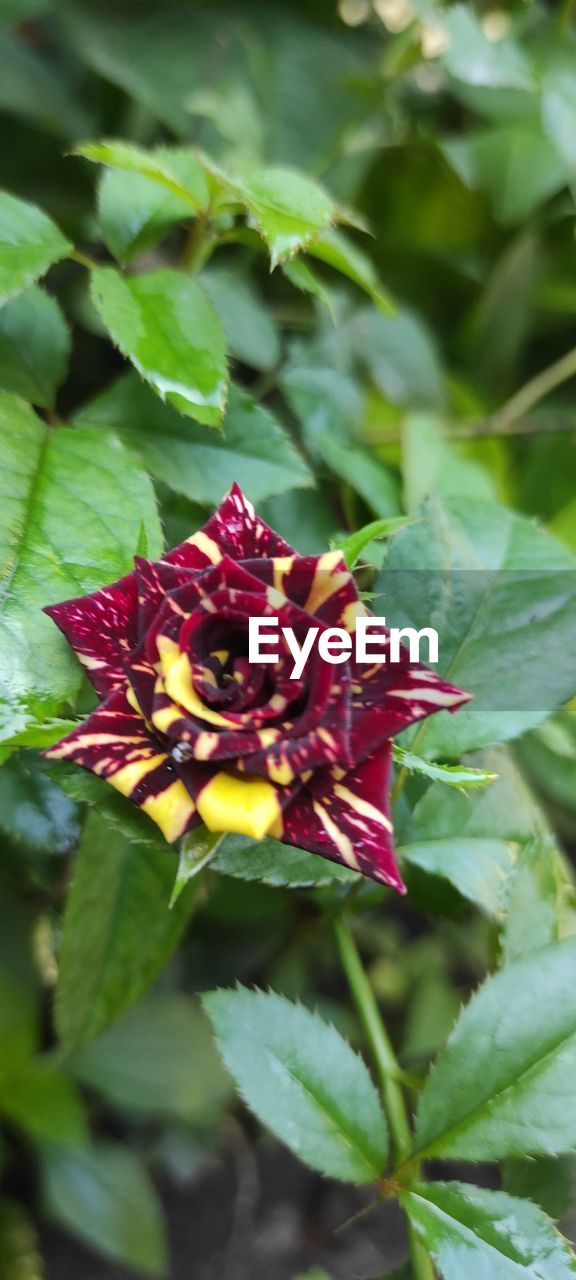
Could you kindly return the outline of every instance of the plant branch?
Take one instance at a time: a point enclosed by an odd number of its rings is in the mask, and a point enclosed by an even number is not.
[[[96,261],[79,251],[74,249],[68,254],[69,258],[91,271],[93,270],[97,270],[99,265]]]
[[[195,273],[204,263],[205,259],[209,254],[209,239],[207,233],[210,220],[210,210],[203,210],[192,222],[185,241],[180,261],[180,265],[183,270]]]
[[[531,379],[498,410],[488,418],[493,434],[506,433],[515,422],[523,416],[552,390],[576,374],[576,347]]]
[[[400,1162],[405,1160],[411,1147],[411,1133],[402,1091],[397,1079],[400,1069],[380,1014],[375,997],[362,963],[348,923],[343,914],[333,920],[334,931],[339,954],[355,1004],[372,1051],[377,1069],[384,1103],[389,1121],[395,1158]]]
[[[410,1125],[401,1086],[398,1081],[401,1071],[348,923],[344,915],[340,914],[333,919],[333,927],[339,954],[360,1019],[371,1048],[379,1078],[382,1096],[390,1128],[393,1152],[396,1161],[407,1164],[412,1143]],[[410,1251],[414,1280],[434,1280],[434,1271],[432,1263],[425,1249],[409,1224],[408,1228]]]

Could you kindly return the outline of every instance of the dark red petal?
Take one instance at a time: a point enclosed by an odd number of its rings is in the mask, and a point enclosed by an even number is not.
[[[105,697],[125,682],[123,663],[136,642],[138,606],[135,574],[131,573],[117,582],[94,593],[46,607],[44,611],[54,620],[78,656],[100,697]]]
[[[155,735],[149,732],[141,716],[134,711],[123,689],[115,691],[79,728],[43,753],[50,759],[69,760],[104,778],[122,794],[128,797],[155,821],[168,841],[172,842],[199,822],[191,796],[179,777],[170,758]]]
[[[359,608],[365,611],[360,604],[355,582],[340,552],[329,552],[320,556],[300,556],[296,554],[244,562],[244,568],[270,586],[276,587],[286,598],[330,627],[340,627],[353,632]]]
[[[339,862],[403,893],[405,889],[395,857],[389,798],[392,753],[390,744],[386,744],[348,773],[332,768],[317,772],[294,798],[284,813],[281,840]]]
[[[217,546],[223,554],[227,553],[234,559],[291,555],[293,551],[292,547],[255,514],[253,505],[244,495],[239,486],[235,483],[216,511],[203,528],[201,533]]]
[[[352,755],[355,760],[363,759],[366,752],[415,723],[441,710],[455,711],[470,699],[471,695],[451,685],[430,669],[420,664],[410,662],[408,651],[402,647],[400,663],[355,664],[353,673],[352,720]]]

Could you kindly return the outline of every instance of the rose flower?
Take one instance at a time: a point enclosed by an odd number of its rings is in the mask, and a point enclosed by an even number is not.
[[[83,724],[45,753],[49,758],[73,761],[103,778],[147,813],[171,843],[202,822],[212,831],[240,833],[258,839],[268,835],[336,861],[403,891],[403,884],[394,856],[390,806],[391,738],[412,723],[442,708],[453,710],[469,697],[402,653],[400,664],[360,664],[350,655],[338,666],[322,660],[315,645],[301,678],[292,680],[293,657],[281,637],[286,626],[302,644],[311,624],[322,630],[340,626],[352,635],[358,615],[366,611],[340,552],[301,557],[256,515],[236,484],[204,528],[155,563],[136,557],[134,572],[95,593],[46,608],[83,663],[102,702]],[[278,661],[256,665],[248,661],[248,618],[278,618]]]

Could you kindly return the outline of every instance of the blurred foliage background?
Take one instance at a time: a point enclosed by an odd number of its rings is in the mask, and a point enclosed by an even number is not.
[[[90,138],[121,137],[144,146],[177,141],[199,146],[239,174],[267,162],[298,167],[366,218],[372,236],[350,232],[396,304],[394,314],[320,262],[270,273],[267,259],[236,243],[221,249],[202,277],[224,322],[238,380],[272,409],[306,455],[318,485],[313,492],[266,455],[198,458],[194,443],[146,454],[139,405],[122,425],[128,444],[154,475],[168,545],[195,529],[237,475],[266,518],[303,552],[322,551],[330,540],[376,517],[412,512],[430,493],[495,499],[540,521],[576,550],[576,440],[573,402],[576,371],[576,44],[571,3],[437,6],[424,0],[306,0],[272,4],[0,0],[1,186],[45,209],[76,244],[101,259],[116,234],[109,176],[69,152]],[[99,870],[92,910],[110,912],[142,848],[82,802],[62,792],[33,752],[22,752],[0,770],[0,1076],[15,1082],[2,1094],[0,1273],[6,1280],[77,1280],[167,1272],[176,1280],[372,1276],[403,1258],[402,1229],[391,1206],[334,1237],[334,1227],[363,1206],[363,1194],[328,1186],[267,1139],[234,1101],[194,993],[239,979],[266,985],[320,1007],[358,1045],[361,1034],[347,1003],[330,935],[309,894],[212,874],[164,920],[154,953],[167,959],[150,992],[60,1068],[50,1018],[66,893],[79,840],[94,848]],[[394,1029],[404,1068],[418,1078],[449,1030],[462,998],[490,965],[495,943],[491,912],[471,915],[466,892],[414,866],[408,904],[366,887],[361,942],[379,1000]],[[496,758],[501,800],[475,832],[515,839],[539,804],[568,850],[576,834],[576,718],[570,707]],[[52,366],[33,402],[73,416],[123,369],[90,302],[84,268],[68,259],[51,270],[47,284],[74,332],[56,346],[66,377],[51,407]],[[18,315],[0,314],[0,383],[28,395],[30,378]],[[150,853],[151,881],[135,927],[152,928],[175,868]],[[134,213],[139,263],[160,264],[166,250],[138,219],[138,190],[127,174],[123,197]],[[572,1169],[569,1159],[548,1183],[564,1211],[570,1202]],[[129,981],[111,936],[101,958]],[[411,779],[404,817],[421,796],[423,783]],[[168,252],[181,251],[184,233],[177,225],[168,234]]]

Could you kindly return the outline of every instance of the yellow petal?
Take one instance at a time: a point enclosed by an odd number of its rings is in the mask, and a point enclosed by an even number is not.
[[[280,812],[278,796],[274,787],[264,779],[256,777],[241,779],[224,771],[215,775],[199,794],[196,801],[198,812],[208,829],[214,832],[229,832],[246,835],[255,839],[262,839],[278,819]]]

